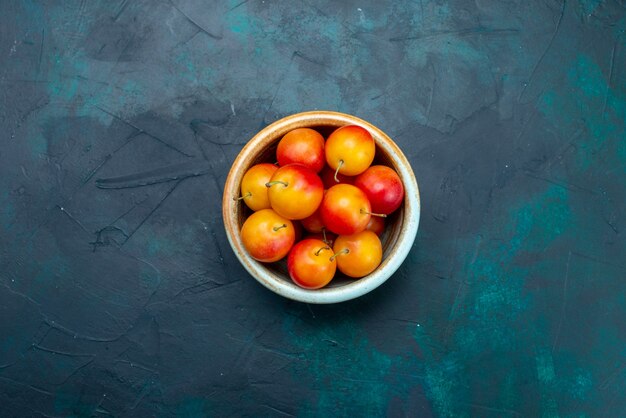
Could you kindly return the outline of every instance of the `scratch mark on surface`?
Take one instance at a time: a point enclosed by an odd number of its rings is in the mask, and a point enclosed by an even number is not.
[[[311,304],[306,304],[307,308],[311,314],[313,319],[316,319],[316,317],[310,305]]]
[[[536,106],[534,106],[531,114],[528,118],[523,124],[518,135],[517,135],[515,139],[514,144],[517,144],[526,132],[528,126],[530,126],[532,121],[533,121],[538,112]]]
[[[314,10],[321,16],[325,18],[330,18],[334,22],[338,21],[337,17],[332,17],[327,13],[323,10],[305,0],[300,0],[301,3],[310,8]],[[357,37],[358,33],[353,30],[347,23],[346,25],[346,20],[341,19],[339,23],[353,38],[358,39]]]
[[[89,289],[85,289],[87,288],[81,286],[80,284],[76,283],[74,286],[86,295],[90,296],[103,302],[103,303],[110,304],[124,308],[128,309],[132,307],[130,304],[116,301],[108,299],[95,293]]]
[[[312,63],[321,67],[326,67],[326,64],[323,63],[316,60],[305,55],[299,51],[294,51],[294,55],[304,60],[305,61]]]
[[[88,243],[93,246],[92,252],[96,252],[97,248],[103,246],[107,246],[108,242],[103,241],[102,237],[103,233],[108,232],[113,232],[117,231],[121,233],[126,240],[128,238],[128,234],[121,228],[111,225],[118,220],[116,220],[111,224],[99,229],[94,233],[96,236],[95,241]],[[119,217],[118,219],[126,214],[137,206],[133,206],[124,214]],[[121,245],[118,241],[112,240],[118,247]]]
[[[212,291],[229,287],[243,281],[240,279],[230,282],[222,284],[212,281],[206,281],[202,283],[195,285],[190,286],[182,289],[174,295],[171,299],[172,301],[185,292],[194,289],[202,287],[213,282],[214,286],[208,288],[202,291],[194,292],[194,295],[202,293],[212,292]]]
[[[599,388],[599,389],[603,391],[607,389],[616,379],[619,375],[625,371],[626,371],[626,362],[624,362],[624,363],[618,366],[611,372],[607,378],[600,383]]]
[[[431,274],[432,276],[437,278],[441,280],[450,280],[450,277],[448,277],[438,274]]]
[[[456,36],[461,37],[475,35],[483,35],[487,36],[516,34],[519,33],[519,29],[511,28],[492,29],[483,27],[475,27],[477,28],[472,28],[456,30],[446,30],[403,37],[395,37],[389,38],[389,42],[398,42],[431,39],[446,36]]]
[[[595,195],[599,194],[596,191],[589,189],[570,183],[562,181],[558,181],[536,175],[534,173],[527,171],[523,173],[529,177],[544,181],[567,190],[575,192],[578,191],[583,191]]]
[[[97,172],[99,170],[111,159],[113,154],[107,154],[99,164],[86,175],[82,183],[83,185],[90,181],[91,179]]]
[[[338,377],[342,380],[343,380],[356,383],[367,383],[369,384],[374,383],[379,384],[380,382],[379,380],[375,379],[361,379],[351,378],[343,376]]]
[[[40,83],[49,83],[52,81],[48,80],[44,80],[24,79],[4,78],[0,80],[0,84],[22,83],[31,83],[35,84]]]
[[[16,361],[14,361],[14,362],[1,365],[0,366],[0,370],[10,367],[18,362]]]
[[[125,325],[123,326],[127,327],[131,324],[128,321],[121,317],[116,316],[112,314],[107,310],[105,308],[104,312],[108,317],[112,319],[115,323]]]
[[[202,144],[200,144],[200,140],[198,137],[198,132],[194,131],[193,132],[193,138],[196,144],[196,145],[200,151],[200,154],[202,154],[202,159],[203,157],[206,161],[211,162],[211,160],[207,154],[202,147]]]
[[[223,36],[214,34],[209,31],[199,24],[193,19],[188,15],[181,10],[172,0],[169,0],[170,4],[190,23],[198,29],[210,37],[216,40],[220,40],[224,37]]]
[[[23,293],[13,289],[6,284],[3,283],[2,286],[6,288],[11,293],[24,298],[26,299],[30,302],[37,306],[41,306],[41,304],[36,301],[29,296]]]
[[[86,175],[84,180],[82,182],[82,186],[91,180],[91,179],[114,155],[127,145],[134,139],[140,135],[142,131],[137,131],[127,137],[126,141],[112,152],[106,155],[100,163]]]
[[[261,123],[265,123],[266,118],[273,105],[274,102],[279,93],[281,87],[285,81],[293,63],[293,61],[297,54],[297,51],[294,51],[291,56],[290,61],[287,67],[281,76],[279,82],[271,99],[268,107],[265,112],[261,121]]]
[[[461,281],[461,282],[458,287],[457,290],[450,312],[448,320],[450,321],[453,317],[458,307],[459,302],[462,292],[466,286],[465,281]]]
[[[105,408],[101,406],[103,402],[106,398],[106,394],[103,394],[100,399],[100,400],[93,410],[92,416],[93,415],[97,413],[100,414],[105,414],[110,416],[114,416],[110,411]]]
[[[86,229],[82,223],[67,211],[63,206],[57,205],[58,208],[65,214],[85,232],[91,235],[91,233]]]
[[[130,332],[134,327],[134,325],[130,327],[125,331],[119,335],[115,337],[111,338],[99,338],[77,332],[58,323],[49,319],[45,319],[44,322],[50,327],[74,338],[97,343],[107,343],[114,342],[119,340]]]
[[[333,339],[327,338],[325,338],[321,340],[329,343],[333,346],[341,346],[343,345]]]
[[[572,253],[573,252],[569,251],[568,256],[566,263],[566,269],[565,276],[563,282],[562,301],[561,312],[558,324],[555,338],[552,349],[553,354],[558,343],[560,337],[561,329],[566,312],[567,302],[567,290],[569,274],[570,264]]]
[[[506,409],[491,407],[483,405],[470,403],[464,403],[464,405],[468,406],[471,408],[480,409],[482,410],[509,414],[513,416],[519,416],[521,417],[524,416],[520,413],[516,411],[508,409]]]
[[[550,49],[553,43],[560,28],[564,15],[566,2],[567,1],[563,0],[563,2],[559,18],[556,25],[552,35],[549,41],[547,46],[534,66],[531,72],[528,82],[525,84],[518,97],[518,101],[522,98],[527,88],[527,87],[531,85],[537,70]]]
[[[581,253],[575,252],[575,250],[572,254],[579,257],[583,258],[596,263],[605,265],[617,268],[626,271],[626,266],[625,266],[618,264],[605,261],[596,257]]]
[[[116,21],[117,21],[121,14],[123,13],[126,8],[128,4],[128,0],[122,0],[120,4],[117,7],[118,11],[113,18],[114,23]]]
[[[65,384],[68,380],[79,372],[79,371],[93,363],[95,359],[95,356],[92,356],[92,357],[89,361],[85,363],[80,366],[67,376],[62,381],[55,385],[57,386],[61,386]]]
[[[117,68],[119,63],[121,62],[126,53],[128,49],[133,43],[135,40],[136,35],[137,34],[133,33],[117,57],[114,63],[111,67],[105,79],[111,78],[111,76]],[[106,87],[102,87],[100,91],[97,92],[97,94],[105,88]]]
[[[4,376],[0,376],[0,379],[25,387],[29,388],[37,392],[47,395],[51,396],[53,394],[52,393],[44,389],[35,386],[30,384],[25,383],[21,381]]]
[[[44,45],[45,33],[45,29],[42,28],[41,38],[39,55],[38,59],[37,70],[37,75],[36,79],[39,80],[40,78],[41,66],[43,53]]]
[[[227,11],[230,12],[245,4],[249,2],[251,0],[244,0],[234,6]]]
[[[22,165],[20,165],[20,169],[22,170],[22,174],[29,180],[30,180],[30,176],[28,175],[28,171],[25,169],[27,168]]]
[[[576,148],[575,143],[578,138],[582,133],[583,131],[580,127],[572,136],[570,142],[563,147],[562,150],[557,151],[555,155],[549,162],[544,171],[545,172],[549,171],[557,161],[559,161],[571,150]]]
[[[138,368],[145,371],[149,372],[153,374],[158,374],[158,371],[142,364],[136,362],[123,359],[118,359],[113,363],[117,364],[121,363],[122,364],[126,364],[130,366],[132,368]]]
[[[433,75],[433,79],[432,81],[430,94],[426,112],[426,126],[428,126],[430,117],[433,100],[435,88],[436,88],[437,76],[434,66],[434,65],[431,60],[430,65]]]
[[[148,261],[144,259],[123,251],[122,252],[135,260],[144,264],[153,269],[156,273],[157,277],[156,281],[156,285],[150,294],[143,307],[145,308],[151,304],[152,299],[157,292],[160,288],[162,281],[162,275],[160,269]]]
[[[395,322],[408,323],[416,325],[420,325],[420,323],[414,320],[399,318],[389,318],[385,320],[387,321],[391,321]]]
[[[87,5],[86,0],[81,0],[80,5],[78,11],[78,18],[76,19],[78,23],[77,26],[77,34],[81,34],[85,32],[83,28],[86,14],[85,15],[86,3]],[[76,41],[80,41],[79,36],[81,35],[78,35]]]
[[[302,361],[306,361],[306,359],[302,357],[302,353],[291,353],[280,350],[273,348],[264,346],[260,344],[259,345],[259,346],[263,351],[279,356],[279,357],[288,358],[292,360]]]
[[[225,262],[222,251],[216,234],[215,231],[211,230],[210,233],[213,242],[216,250],[217,251],[218,259],[223,266],[225,266]]]
[[[94,414],[104,414],[110,416],[114,416],[111,412],[100,406],[94,410]]]
[[[198,140],[198,136],[206,140],[212,144],[220,146],[220,149],[223,154],[222,145],[244,145],[248,142],[244,140],[238,141],[225,140],[221,141],[219,140],[222,138],[216,137],[212,128],[225,125],[228,121],[228,119],[224,119],[216,122],[210,122],[205,120],[193,119],[189,124],[189,126],[196,136],[196,142],[199,148],[202,148]],[[229,114],[228,118],[230,118]]]
[[[610,68],[609,73],[606,89],[604,101],[602,111],[602,116],[604,117],[606,110],[609,95],[612,83],[612,80],[615,62],[616,47],[618,46],[619,36],[614,43],[612,49],[609,68]]]
[[[114,88],[122,92],[127,93],[134,94],[138,92],[136,89],[128,88],[121,87],[116,84],[100,80],[93,78],[89,78],[81,75],[77,75],[70,77],[61,75],[62,80],[63,79],[78,80],[96,84],[101,86]],[[102,48],[106,45],[105,43]]]
[[[271,410],[279,414],[285,416],[294,417],[296,416],[292,414],[279,409],[271,406],[267,404],[262,404],[262,406]]]
[[[604,221],[611,229],[615,234],[619,235],[619,229],[606,217],[605,217],[603,213],[601,216]]]
[[[179,296],[183,293],[187,292],[187,291],[202,287],[208,284],[212,284],[216,286],[219,286],[223,284],[221,284],[212,280],[209,280],[189,286],[183,288],[173,295],[172,300],[176,299]]]
[[[137,130],[141,133],[145,134],[151,138],[161,143],[165,146],[187,157],[193,157],[192,155],[188,154],[172,145],[166,141],[145,130],[141,128],[129,121],[97,105],[93,106],[98,109],[104,113],[114,118],[115,119],[120,121]]]
[[[151,383],[147,382],[142,388],[142,389],[130,408],[132,410],[134,410],[148,394],[152,392],[153,387]]]
[[[184,179],[177,181],[164,196],[152,210],[145,216],[135,229],[131,232],[126,240],[121,244],[123,245],[130,240],[130,239],[143,225],[147,221],[163,204],[167,199],[174,191],[177,187]]]
[[[204,159],[199,159],[191,161],[162,167],[155,169],[133,174],[116,177],[100,179],[96,179],[96,187],[103,189],[118,189],[133,188],[173,181],[193,177],[201,176],[209,173],[210,167]]]
[[[90,354],[80,354],[61,351],[43,347],[37,344],[33,344],[32,347],[35,349],[57,355],[60,355],[70,357],[91,357],[93,358],[94,356]]]
[[[170,51],[174,51],[178,48],[184,45],[185,45],[193,39],[200,33],[203,32],[199,29],[197,29],[193,34],[186,39],[179,42],[170,49]]]

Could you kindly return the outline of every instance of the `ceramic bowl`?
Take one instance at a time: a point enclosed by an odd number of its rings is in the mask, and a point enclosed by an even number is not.
[[[398,146],[382,131],[368,122],[351,115],[327,111],[312,111],[291,115],[277,121],[258,132],[243,148],[233,163],[225,183],[223,199],[223,217],[226,233],[232,249],[243,266],[258,282],[275,293],[290,299],[308,303],[325,304],[341,302],[359,297],[375,289],[387,280],[400,266],[407,256],[415,240],[420,216],[420,202],[418,186],[410,164]],[[381,239],[383,247],[383,261],[375,271],[364,277],[356,280],[343,276],[337,269],[337,275],[325,288],[314,290],[303,289],[293,283],[287,272],[285,259],[277,263],[265,264],[254,260],[245,250],[240,235],[240,229],[247,216],[251,213],[245,204],[232,198],[240,196],[240,186],[243,175],[253,165],[262,162],[276,162],[276,148],[280,139],[291,130],[304,127],[316,129],[326,138],[334,129],[346,125],[360,125],[370,132],[376,143],[376,156],[373,164],[382,164],[391,167],[399,174],[405,188],[405,197],[403,205],[386,219],[386,229]]]

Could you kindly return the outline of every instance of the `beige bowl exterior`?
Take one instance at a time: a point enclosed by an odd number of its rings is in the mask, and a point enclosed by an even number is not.
[[[222,211],[226,233],[231,246],[237,257],[247,271],[264,286],[276,293],[287,298],[307,303],[324,304],[335,303],[350,300],[366,294],[381,285],[399,268],[411,249],[416,236],[420,215],[420,200],[418,186],[409,162],[395,143],[382,131],[366,121],[350,115],[331,111],[313,111],[295,114],[276,121],[259,132],[246,144],[233,163],[224,187]],[[239,196],[242,177],[249,168],[262,160],[273,160],[275,157],[272,152],[280,139],[291,130],[306,127],[331,130],[346,125],[360,125],[370,132],[376,143],[377,158],[397,171],[405,188],[405,196],[404,203],[391,218],[382,239],[384,252],[382,264],[369,275],[357,280],[333,280],[329,286],[319,290],[308,290],[299,287],[292,282],[284,267],[274,264],[263,264],[250,257],[243,245],[240,234],[240,229],[245,219],[245,204],[232,198]]]

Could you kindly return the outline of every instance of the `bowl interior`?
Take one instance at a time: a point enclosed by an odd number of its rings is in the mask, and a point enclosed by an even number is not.
[[[383,262],[394,248],[399,239],[405,210],[404,205],[385,219],[385,231],[381,238],[383,249]],[[241,167],[243,174],[252,166],[259,163],[276,163],[276,146],[285,133],[270,137],[265,146],[256,151],[256,154]],[[295,286],[288,275],[286,263],[286,258],[276,263],[258,263],[258,268],[267,270],[286,285]],[[393,168],[396,172],[400,172],[393,159],[384,149],[377,145],[373,165],[385,165]],[[321,133],[325,139],[336,129],[346,123],[339,124],[333,121],[326,123],[320,123],[309,125],[301,125],[296,127],[306,127],[314,129]],[[234,215],[237,221],[238,230],[240,230],[245,220],[252,212],[243,202],[239,201],[234,208]],[[332,289],[347,286],[355,282],[355,279],[347,277],[337,270],[337,274],[329,284],[323,289]],[[239,196],[240,189],[230,190],[233,198]],[[376,142],[381,141],[372,133]],[[310,292],[318,292],[321,290],[313,290]],[[306,235],[306,231],[302,232]]]

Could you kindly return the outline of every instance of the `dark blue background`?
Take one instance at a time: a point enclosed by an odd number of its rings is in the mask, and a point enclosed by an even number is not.
[[[0,1],[0,416],[383,416],[626,416],[626,178],[626,11],[623,1],[284,1],[23,1]],[[334,306],[310,306],[281,299],[259,285],[240,266],[226,241],[221,214],[222,185],[234,157],[253,134],[281,116],[312,109],[338,110],[364,118],[387,132],[406,151],[420,184],[423,210],[417,241],[403,267],[382,287],[359,300]],[[134,173],[152,186],[102,181]]]

